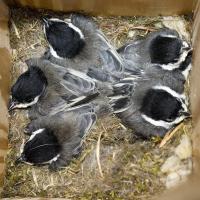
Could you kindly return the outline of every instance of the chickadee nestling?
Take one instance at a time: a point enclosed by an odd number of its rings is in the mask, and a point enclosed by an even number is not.
[[[44,33],[47,41],[49,45],[49,51],[45,52],[44,58],[48,59],[53,63],[58,64],[62,66],[69,67],[83,71],[88,72],[88,75],[97,80],[103,81],[112,82],[119,78],[123,77],[124,67],[123,61],[112,45],[108,41],[105,36],[98,28],[94,21],[90,18],[82,15],[73,14],[69,22],[58,19],[53,18],[44,20]]]
[[[31,135],[29,139],[25,144],[22,152],[20,157],[17,159],[17,163],[22,162],[29,164],[36,165],[49,164],[49,168],[52,170],[60,169],[68,165],[73,158],[80,154],[84,137],[86,136],[91,128],[95,123],[98,116],[102,114],[102,110],[101,105],[87,104],[81,106],[68,109],[51,116],[42,117],[32,121],[26,128],[26,133]]]
[[[125,45],[118,49],[118,52],[122,57],[126,63],[126,70],[130,71],[136,68],[140,67],[140,69],[145,71],[147,68],[159,65],[163,70],[173,70],[180,69],[187,78],[188,73],[191,68],[191,65],[187,65],[188,67],[187,69],[183,68],[180,68],[181,63],[185,60],[189,53],[190,56],[190,64],[191,62],[191,48],[187,42],[181,39],[176,31],[168,28],[164,28],[160,30],[150,33],[147,37],[138,39]]]
[[[187,72],[191,63],[192,55],[192,51],[188,50],[185,58],[179,64],[179,68],[171,70],[164,70],[161,66],[161,64],[154,64],[153,67],[137,68],[139,75],[137,79],[128,76],[117,83],[113,87],[113,94],[110,103],[113,109],[116,114],[122,121],[126,125],[131,128],[135,130],[136,134],[145,138],[157,135],[164,136],[166,132],[184,119],[189,116],[188,111],[188,104],[186,98],[184,94],[184,85],[186,78],[184,72]],[[150,63],[149,66],[153,66]]]
[[[139,68],[135,68],[134,71],[134,75],[137,75],[133,77],[132,77],[128,75],[122,82],[127,79],[127,81],[128,79],[130,84],[137,85],[141,86],[141,87],[145,86],[150,87],[154,86],[156,84],[164,85],[167,86],[181,95],[184,91],[184,85],[190,69],[192,57],[192,52],[191,50],[187,52],[187,56],[185,58],[180,64],[178,69],[168,70],[162,70],[164,69],[160,66],[162,65],[157,64],[152,67],[148,67],[144,70]],[[135,73],[137,70],[137,74]]]
[[[136,135],[144,138],[148,138],[151,136],[159,136],[163,137],[167,131],[183,120],[189,116],[187,105],[188,105],[185,95],[178,93],[169,87],[160,84],[156,82],[147,81],[146,83],[139,83],[135,82],[133,83],[131,79],[127,78],[118,83],[114,87],[113,92],[113,96],[109,97],[111,98],[110,103],[113,109],[114,113],[121,119],[124,124],[135,131]]]
[[[63,109],[63,105],[72,106],[85,99],[92,98],[96,97],[99,93],[94,80],[82,73],[74,70],[73,69],[69,69],[53,64],[47,60],[39,58],[32,58],[27,61],[28,69],[26,72],[21,75],[11,89],[11,98],[9,108],[9,110],[20,108],[26,108],[31,107],[29,114],[29,117],[32,119],[52,113],[57,113],[61,109]]]

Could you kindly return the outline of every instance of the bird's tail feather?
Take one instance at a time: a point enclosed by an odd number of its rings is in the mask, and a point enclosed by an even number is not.
[[[131,103],[131,98],[134,92],[134,88],[135,86],[133,81],[128,79],[125,79],[121,81],[113,86],[113,94],[109,96],[109,103],[112,108],[113,112],[116,113],[122,112],[126,110],[127,110]]]

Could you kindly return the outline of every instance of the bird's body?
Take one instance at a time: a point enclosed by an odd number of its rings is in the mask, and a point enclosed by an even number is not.
[[[133,91],[130,91],[130,95],[122,94],[116,91],[120,91],[119,87],[115,92],[115,96],[112,96],[110,102],[115,114],[121,119],[124,124],[130,128],[132,128],[137,135],[145,138],[149,138],[151,136],[164,136],[165,133],[188,116],[187,100],[185,96],[176,92],[168,87],[160,85],[149,86],[145,85],[138,85],[133,88]]]
[[[25,144],[22,154],[18,160],[23,162],[27,162],[33,164],[43,164],[50,163],[50,169],[55,170],[59,169],[68,165],[71,160],[80,153],[84,137],[86,136],[91,128],[95,123],[98,117],[100,117],[106,114],[104,104],[89,103],[87,104],[64,110],[53,115],[49,116],[42,117],[32,121],[26,128],[26,133],[31,135],[30,139]]]
[[[187,59],[185,58],[189,55],[188,61],[191,63],[191,48],[187,42],[181,39],[176,31],[166,28],[153,32],[148,35],[144,38],[131,42],[125,45],[118,49],[118,52],[123,59],[124,59],[126,71],[130,71],[137,69],[143,72],[149,69],[153,71],[154,66],[158,65],[164,70],[169,70],[167,71],[175,70],[179,70],[182,72],[190,70],[180,68],[181,63]],[[188,72],[183,74],[186,76],[185,79],[187,78]],[[190,68],[189,63],[187,66]]]
[[[125,125],[133,129],[137,135],[147,138],[151,136],[164,136],[167,131],[183,120],[188,116],[188,103],[184,93],[184,85],[191,67],[192,52],[188,44],[180,39],[176,31],[166,29],[152,33],[150,35],[143,39],[138,40],[121,48],[118,51],[125,61],[126,62],[125,69],[131,73],[137,71],[139,76],[135,79],[129,76],[114,85],[113,94],[110,101],[114,111],[116,114],[122,121]]]
[[[113,94],[110,98],[111,98],[110,103],[112,107],[114,112],[122,121],[126,125],[134,130],[136,134],[146,138],[157,135],[163,137],[167,130],[173,127],[184,119],[188,116],[187,99],[183,93],[184,87],[183,83],[179,81],[177,77],[167,71],[164,77],[162,72],[159,77],[144,77],[134,80],[127,78],[114,85]]]
[[[145,70],[145,71],[141,76],[141,77],[135,80],[134,83],[135,83],[139,86],[137,87],[151,87],[157,84],[164,85],[169,87],[180,94],[184,92],[184,88],[185,78],[179,70],[167,71],[169,70],[164,70],[158,65],[153,68],[154,69],[149,68]]]
[[[19,77],[17,82],[13,85],[11,94],[13,102],[18,96],[16,105],[12,109],[16,108],[20,108],[19,105],[23,104],[23,108],[30,106],[29,118],[33,119],[38,117],[56,113],[61,110],[66,108],[80,103],[85,100],[88,101],[98,96],[100,92],[104,93],[104,88],[99,87],[94,80],[83,73],[75,70],[66,68],[53,64],[46,60],[38,58],[33,58],[29,60],[28,59],[27,63],[29,67],[28,72],[24,73],[33,74],[31,73],[37,74],[38,69],[40,74],[43,74],[43,79],[45,80],[40,81],[40,86],[42,89],[36,94],[32,94],[32,92],[37,85],[35,85],[32,79],[32,76],[28,76],[24,78],[25,74],[23,74]],[[27,94],[23,94],[28,91],[34,96],[34,100],[30,104],[26,104],[22,99]],[[35,101],[35,96],[37,98]]]
[[[79,38],[84,44],[77,53],[72,56],[65,56],[59,57],[52,53],[51,48],[51,42],[48,38],[48,34],[45,30],[46,37],[50,47],[50,50],[45,53],[44,58],[48,59],[53,63],[69,68],[71,68],[86,72],[90,76],[95,79],[102,81],[112,82],[119,78],[123,77],[124,70],[123,61],[114,48],[108,41],[103,33],[99,30],[97,26],[92,19],[81,15],[72,15],[71,20],[71,24],[79,30],[81,31],[82,38]],[[54,34],[54,39],[57,40],[60,38],[70,37],[70,35],[65,35],[63,34],[59,36]],[[72,48],[70,41],[75,41],[75,39],[71,36],[71,40],[66,44],[66,48],[61,49]],[[69,29],[69,23],[62,21],[62,23],[66,23],[64,29]],[[55,20],[53,26],[55,25],[59,26],[60,21],[59,18],[56,24]],[[54,50],[59,49],[59,43],[58,41],[57,46]],[[45,25],[43,29],[47,29]],[[76,29],[73,30],[76,32]]]

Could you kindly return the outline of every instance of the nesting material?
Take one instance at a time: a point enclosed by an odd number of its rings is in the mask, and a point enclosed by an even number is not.
[[[164,163],[161,168],[161,172],[167,174],[163,181],[167,188],[170,188],[175,186],[187,180],[188,175],[191,173],[192,169],[192,159],[191,161],[192,153],[192,146],[191,141],[188,135],[184,134],[181,136],[180,143],[175,149],[172,156],[169,157]]]
[[[192,155],[192,146],[190,138],[186,135],[183,135],[181,139],[180,144],[176,147],[175,152],[175,153],[181,160],[184,159],[190,158]]]
[[[172,156],[170,156],[165,162],[162,166],[161,169],[162,172],[164,173],[176,171],[179,167],[180,165],[180,160],[178,156],[174,155]]]
[[[162,20],[163,25],[169,28],[174,29],[180,34],[181,34],[182,37],[188,41],[190,41],[190,35],[184,22],[181,18],[182,17],[176,16],[177,17],[168,16],[167,17],[163,17],[163,22]]]
[[[25,165],[20,165],[16,166],[14,162],[19,153],[22,142],[25,137],[23,133],[23,129],[28,122],[26,115],[27,111],[14,111],[10,117],[10,132],[9,134],[10,148],[6,161],[7,165],[4,188],[2,193],[2,197],[58,197],[63,197],[71,199],[147,199],[160,193],[165,189],[165,184],[160,180],[166,176],[161,173],[160,168],[165,161],[174,151],[174,149],[180,142],[181,135],[186,132],[189,137],[191,132],[191,123],[188,119],[163,148],[159,148],[161,138],[153,138],[149,141],[141,141],[134,138],[131,130],[124,128],[116,117],[112,116],[107,117],[98,121],[97,124],[88,135],[84,143],[84,149],[81,155],[78,159],[74,159],[66,169],[55,173],[49,172],[48,167],[36,167]],[[11,16],[15,26],[11,24],[10,28],[11,34],[11,46],[13,49],[13,64],[11,72],[13,84],[18,76],[28,68],[23,62],[30,57],[42,55],[45,49],[46,44],[42,30],[42,26],[41,17],[46,14],[64,19],[69,16],[67,14],[17,9],[11,9]],[[144,36],[151,31],[158,29],[157,23],[162,27],[163,17],[94,17],[95,20],[106,35],[116,47],[120,47],[125,42],[133,38],[137,35]],[[183,21],[186,27],[190,30],[191,26],[190,22],[183,17],[178,18]],[[189,85],[189,81],[186,88],[188,92]]]
[[[181,179],[178,173],[174,172],[171,173],[167,176],[166,185],[167,188],[171,188],[175,186],[179,183]]]
[[[191,173],[192,167],[192,163],[191,165],[192,160],[190,158],[188,161],[184,163],[185,162],[179,162],[179,164],[175,166],[177,167],[175,168],[171,167],[170,173],[168,173],[166,177],[163,182],[165,183],[166,187],[167,188],[171,188],[176,186],[186,181],[188,177]],[[177,168],[178,166],[178,170]]]

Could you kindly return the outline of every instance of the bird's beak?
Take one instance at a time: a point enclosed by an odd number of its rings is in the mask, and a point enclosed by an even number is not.
[[[184,118],[190,118],[191,116],[192,115],[188,112],[184,111],[180,113],[184,116],[186,117]]]
[[[43,16],[42,20],[45,26],[45,27],[49,27],[50,21],[48,18],[44,17]]]
[[[19,102],[13,101],[15,100],[10,99],[8,107],[8,108],[9,113],[11,110],[15,109],[15,108],[18,103]]]
[[[24,162],[25,161],[25,157],[24,154],[20,154],[22,155],[15,160],[15,164],[17,165]]]
[[[192,48],[190,47],[183,47],[183,50],[188,51]]]
[[[193,48],[190,48],[189,52],[188,50],[188,55],[186,56],[192,56],[193,50]]]

